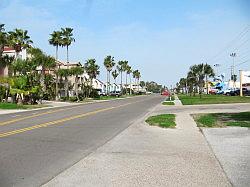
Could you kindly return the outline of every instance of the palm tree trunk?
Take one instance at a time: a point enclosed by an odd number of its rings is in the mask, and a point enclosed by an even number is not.
[[[41,83],[43,92],[47,91],[46,90],[45,85],[45,72],[44,67],[42,67],[41,78]]]
[[[125,85],[126,92],[126,96],[127,94],[127,72],[126,75],[126,87]]]
[[[123,96],[123,92],[122,79],[122,70],[121,72],[121,93]]]
[[[208,91],[208,78],[206,74],[206,86],[207,96],[209,92]]]
[[[78,87],[78,76],[76,76],[75,79],[75,91],[77,99],[78,102],[79,100]]]
[[[109,72],[109,79],[108,84],[109,82],[109,88],[108,86],[109,90],[108,91],[110,95],[110,84],[111,86],[110,81],[110,70]]]
[[[106,91],[106,95],[109,95],[109,73],[107,69],[107,80]]]
[[[130,96],[132,93],[132,88],[131,85],[132,87],[131,83],[132,85],[131,74],[129,74],[130,80]]]
[[[68,79],[67,77],[66,86],[66,96],[68,99],[69,95],[69,88]],[[66,46],[67,52],[67,69],[69,69],[69,61],[68,48],[69,46],[68,45]]]
[[[59,99],[58,94],[58,74],[56,74],[56,88],[55,93],[56,97],[56,101],[58,101],[58,97]],[[56,64],[58,60],[58,44],[56,47]],[[57,64],[56,67],[57,69]]]
[[[67,50],[67,63],[69,63],[69,59],[68,48],[69,46],[68,45],[66,46]]]
[[[138,94],[139,92],[139,78],[136,80],[138,80],[137,85],[138,83],[137,87],[138,85]]]

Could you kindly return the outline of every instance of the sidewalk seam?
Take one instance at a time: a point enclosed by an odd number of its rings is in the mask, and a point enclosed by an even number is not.
[[[224,174],[226,178],[232,187],[234,186],[230,179],[226,173],[223,167],[218,158],[215,154],[210,143],[208,141],[204,133],[202,128],[198,127],[199,129],[199,130],[204,138],[207,144],[213,155],[218,163]]]

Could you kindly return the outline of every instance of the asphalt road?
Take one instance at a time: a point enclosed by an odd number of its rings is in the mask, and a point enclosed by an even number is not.
[[[65,107],[61,108],[24,112],[16,114],[12,114],[0,115],[0,186],[6,187],[11,186],[39,186],[45,183],[86,156],[111,139],[129,126],[134,121],[148,112],[150,108],[155,106],[165,99],[158,95],[151,95],[107,102],[89,104]]]

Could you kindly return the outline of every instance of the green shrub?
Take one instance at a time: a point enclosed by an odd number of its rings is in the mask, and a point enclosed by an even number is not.
[[[100,95],[99,95],[97,90],[92,90],[90,94],[90,97],[93,98],[100,98]]]
[[[74,102],[76,102],[78,100],[77,97],[73,96],[71,97],[69,97],[69,101]]]
[[[68,100],[66,96],[61,96],[60,99],[62,101],[67,101]]]

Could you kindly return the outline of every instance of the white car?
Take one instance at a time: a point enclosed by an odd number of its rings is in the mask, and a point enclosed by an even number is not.
[[[230,95],[230,92],[235,90],[237,89],[231,88],[224,90],[224,93],[222,94],[226,95]]]

